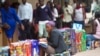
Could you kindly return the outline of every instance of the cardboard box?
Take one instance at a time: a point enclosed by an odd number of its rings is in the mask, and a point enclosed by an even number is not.
[[[91,34],[89,33],[93,33],[93,25],[91,24],[87,24],[86,26],[85,24],[85,29],[86,33]]]

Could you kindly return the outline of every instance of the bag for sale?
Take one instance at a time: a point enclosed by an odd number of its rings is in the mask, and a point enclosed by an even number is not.
[[[82,29],[83,25],[82,24],[74,23],[73,23],[72,27],[74,28],[72,29],[78,30],[82,30],[83,28]]]
[[[5,46],[7,47],[3,47],[2,50],[2,56],[10,56],[9,50],[9,46]]]
[[[21,42],[11,43],[10,50],[10,56],[24,56],[23,46],[24,42],[24,41],[19,41]]]
[[[83,51],[87,50],[86,49],[86,34],[85,30],[80,30],[76,32],[76,44],[77,50],[78,52]]]
[[[86,33],[83,29],[82,34],[82,40],[81,38],[82,42],[82,46],[80,47],[82,47],[82,51],[86,51]]]
[[[10,56],[16,56],[16,50],[17,42],[15,43],[11,43],[10,48]]]
[[[39,56],[39,45],[38,40],[32,40],[32,56]]]
[[[32,52],[31,41],[28,41],[26,40],[23,45],[24,55],[25,56],[32,56],[31,53]]]
[[[2,56],[2,47],[0,47],[0,56]]]
[[[66,35],[70,35],[66,38],[69,38],[66,40],[70,42],[70,50],[71,54],[75,54],[76,52],[76,48],[75,35],[75,30],[73,29],[68,29],[65,31],[67,31]]]
[[[82,33],[80,32],[76,32],[76,44],[77,52],[80,52],[81,51],[81,47],[82,41],[81,43]]]

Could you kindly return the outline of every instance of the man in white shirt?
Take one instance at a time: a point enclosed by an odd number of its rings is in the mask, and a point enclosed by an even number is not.
[[[20,34],[21,34],[19,38],[19,40],[32,39],[32,38],[31,34],[32,36],[31,32],[31,28],[30,24],[32,23],[33,13],[32,5],[31,4],[26,1],[28,0],[22,0],[22,3],[19,7],[18,11],[18,15],[23,24],[25,29],[24,30],[20,30]]]
[[[72,6],[67,3],[69,2],[65,2],[65,5],[63,9],[64,13],[63,23],[63,27],[67,27],[71,28],[72,18],[73,10]]]

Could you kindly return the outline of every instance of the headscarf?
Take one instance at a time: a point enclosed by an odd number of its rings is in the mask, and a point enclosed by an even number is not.
[[[51,27],[55,27],[55,22],[54,21],[50,21],[45,24],[47,24],[53,26]]]

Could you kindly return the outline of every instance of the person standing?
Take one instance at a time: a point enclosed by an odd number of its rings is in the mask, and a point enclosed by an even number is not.
[[[56,20],[58,17],[58,11],[53,2],[49,1],[48,0],[47,4],[51,10],[53,17],[53,21],[57,21]]]
[[[69,2],[65,2],[65,7],[63,8],[64,14],[63,23],[63,27],[67,27],[71,28],[72,20],[73,9],[72,6],[67,3]]]
[[[45,24],[46,22],[51,20],[52,21],[53,20],[53,16],[51,11],[49,7],[45,4],[44,5],[44,0],[37,0],[39,1],[39,5],[40,5],[37,9],[36,11],[38,12],[36,13],[37,15],[36,19],[39,21],[37,21],[39,25],[39,37],[47,37]]]
[[[17,22],[21,25],[21,29],[24,30],[23,24],[21,24],[21,22],[18,17],[15,9],[10,7],[10,0],[5,0],[4,5],[4,7],[0,8],[2,20],[3,28],[8,39],[8,44],[12,43],[13,41],[13,37],[16,27]]]
[[[56,27],[58,28],[62,28],[62,24],[63,14],[64,13],[62,8],[61,4],[57,4],[55,5],[58,11],[58,17],[56,21]]]
[[[23,24],[25,29],[23,30],[20,29],[20,35],[19,40],[32,39],[32,38],[31,34],[32,36],[31,31],[31,25],[33,16],[33,12],[32,5],[31,4],[26,1],[28,0],[22,0],[22,4],[20,4],[18,11],[18,15]]]
[[[85,10],[82,6],[81,7],[79,2],[78,1],[76,7],[74,10],[73,18],[74,22],[75,23],[82,24],[82,25],[84,29],[84,22],[86,18],[86,15]]]

